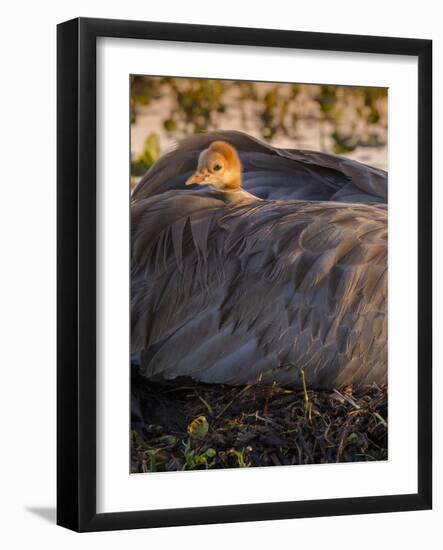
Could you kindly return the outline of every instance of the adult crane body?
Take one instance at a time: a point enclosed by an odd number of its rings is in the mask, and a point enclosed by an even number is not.
[[[206,382],[238,385],[255,383],[300,386],[303,376],[308,386],[332,388],[350,384],[361,386],[373,383],[384,384],[387,379],[387,244],[386,173],[350,160],[322,153],[275,149],[244,134],[233,132],[219,132],[193,136],[164,156],[149,170],[135,190],[132,201],[131,313],[132,319],[132,356],[141,373],[151,379],[172,379],[183,376]]]

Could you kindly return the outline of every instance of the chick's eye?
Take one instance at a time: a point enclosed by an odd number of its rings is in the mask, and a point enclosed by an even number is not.
[[[220,171],[222,169],[222,165],[220,164],[216,164],[213,166],[213,170],[216,171]]]

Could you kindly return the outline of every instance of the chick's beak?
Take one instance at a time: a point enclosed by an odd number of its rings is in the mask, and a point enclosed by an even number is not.
[[[185,185],[190,186],[188,185],[199,184],[205,184],[209,176],[209,173],[205,170],[200,170],[196,172],[186,180]]]

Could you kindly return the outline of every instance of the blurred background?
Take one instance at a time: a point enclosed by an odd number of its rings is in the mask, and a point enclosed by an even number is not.
[[[167,150],[185,136],[198,132],[221,129],[228,130],[240,130],[278,147],[312,149],[340,154],[380,168],[387,169],[387,88],[380,88],[217,80],[131,75],[131,184],[135,185],[144,172]]]

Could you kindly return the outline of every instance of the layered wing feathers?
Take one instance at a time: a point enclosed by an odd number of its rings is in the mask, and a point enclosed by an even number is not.
[[[132,350],[146,376],[170,379],[179,376],[190,376],[202,381],[236,384],[263,382],[298,385],[302,368],[309,384],[330,387],[351,383],[358,385],[373,381],[386,382],[386,288],[387,284],[386,209],[383,205],[352,205],[332,202],[284,201],[265,201],[244,205],[227,205],[216,193],[189,191],[170,192],[135,201],[133,208],[132,275]]]
[[[342,202],[385,203],[387,199],[387,175],[385,171],[365,165],[353,160],[331,154],[320,152],[275,148],[241,132],[229,131],[220,131],[190,136],[181,142],[177,148],[162,156],[148,171],[134,190],[133,199],[137,201],[174,189],[185,189],[184,182],[195,170],[200,152],[216,140],[223,140],[235,147],[240,156],[243,168],[243,187],[249,192],[263,199],[278,200],[289,199],[331,201]]]

